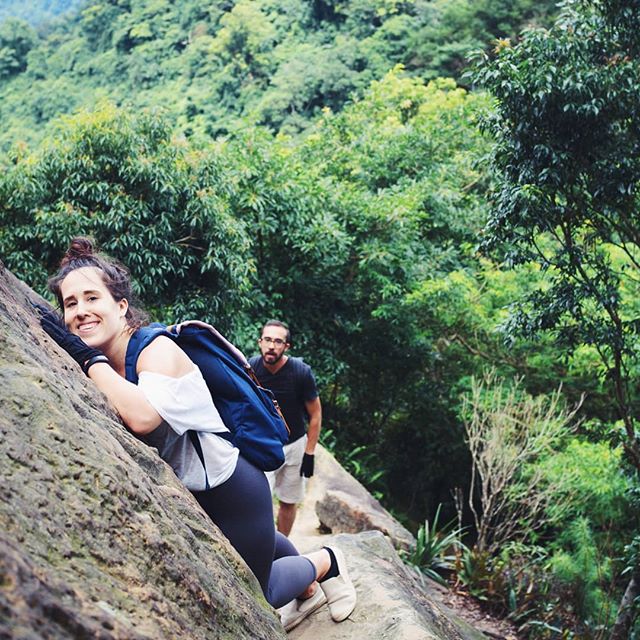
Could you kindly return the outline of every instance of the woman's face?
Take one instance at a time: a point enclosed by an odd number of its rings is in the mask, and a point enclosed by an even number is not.
[[[98,348],[102,347],[110,342],[121,333],[126,324],[125,316],[128,308],[128,303],[126,298],[116,302],[102,280],[100,269],[93,267],[84,267],[75,270],[68,274],[60,285],[61,296],[63,300],[64,320],[69,330],[80,337],[87,345]]]

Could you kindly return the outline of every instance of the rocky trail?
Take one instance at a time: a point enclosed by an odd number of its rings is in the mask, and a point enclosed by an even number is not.
[[[334,502],[330,497],[342,491],[350,496],[342,503],[343,515],[328,515],[324,520],[348,520],[348,512],[352,509],[354,520],[358,520],[358,514],[368,508],[362,502],[365,489],[352,479],[324,449],[318,453],[318,472],[309,482],[305,500],[299,508],[291,539],[301,551],[311,551],[320,547],[332,540],[332,536],[321,523],[317,511],[326,512],[324,504]],[[425,592],[429,599],[437,604],[447,615],[490,638],[501,640],[518,640],[516,628],[507,621],[488,615],[474,598],[445,588],[425,578]],[[322,637],[349,638],[352,632],[332,622],[325,606],[288,634],[292,640],[311,639],[321,632]],[[361,590],[368,591],[374,587],[361,581],[355,585],[359,593],[359,606],[351,617],[358,621],[363,614],[359,609],[362,605]],[[388,603],[378,603],[378,609],[383,610]],[[336,635],[325,636],[326,630],[333,631]],[[416,632],[415,638],[429,637]],[[357,571],[352,578],[357,581]]]

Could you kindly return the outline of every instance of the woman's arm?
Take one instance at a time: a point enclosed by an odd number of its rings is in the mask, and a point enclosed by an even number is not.
[[[138,387],[121,376],[107,363],[96,363],[89,370],[88,375],[117,411],[123,421],[132,432],[139,435],[144,435],[149,433],[159,426],[162,421],[161,417],[149,403],[142,392]]]
[[[86,364],[94,358],[105,356],[100,350],[89,346],[67,328],[59,315],[44,306],[32,303],[39,315],[41,324],[46,333],[72,357],[105,395],[118,412],[125,423],[134,433],[141,435],[151,432],[162,422],[162,418],[148,401],[141,389],[116,372],[108,362],[96,361],[87,369]],[[172,377],[180,377],[192,371],[195,366],[185,353],[170,339],[165,336],[160,336],[153,341],[140,353],[137,363],[137,372],[148,371]]]
[[[141,389],[121,376],[106,363],[96,363],[89,370],[89,376],[100,390],[105,394],[129,429],[139,435],[148,434],[160,425],[162,418],[148,401]],[[151,342],[140,354],[137,364],[137,372],[147,371],[161,374],[171,377],[180,377],[193,371],[194,365],[185,353],[169,338],[161,336]]]

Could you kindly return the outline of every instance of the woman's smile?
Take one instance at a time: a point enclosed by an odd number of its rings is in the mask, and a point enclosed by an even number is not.
[[[91,320],[93,321],[88,321],[77,324],[77,330],[80,335],[89,333],[99,324],[97,320]]]

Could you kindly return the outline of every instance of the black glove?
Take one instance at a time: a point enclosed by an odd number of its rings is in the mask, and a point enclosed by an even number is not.
[[[36,309],[40,317],[40,323],[45,332],[75,360],[87,375],[89,367],[97,362],[108,362],[108,358],[99,350],[89,346],[79,337],[69,331],[60,316],[43,305],[32,303]]]
[[[314,472],[314,455],[310,454],[304,453],[302,463],[300,469],[300,475],[308,478],[312,477]]]

